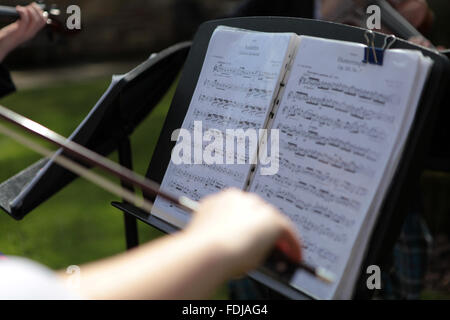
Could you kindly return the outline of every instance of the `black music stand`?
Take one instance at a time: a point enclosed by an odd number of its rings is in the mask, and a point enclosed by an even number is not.
[[[149,59],[125,75],[114,78],[109,88],[84,120],[70,137],[70,139],[102,155],[106,156],[118,149],[119,163],[132,170],[132,157],[129,137],[136,128],[155,107],[173,84],[183,65],[190,48],[191,43],[185,42],[171,47],[157,54],[152,55]],[[74,180],[77,176],[56,164],[50,159],[44,158],[0,185],[0,207],[15,219],[20,220],[35,208]],[[131,248],[138,245],[137,223],[135,217],[125,214],[125,224],[127,248]],[[123,186],[131,190],[133,189],[122,182]]]
[[[448,58],[433,51],[422,48],[398,39],[392,48],[398,48],[419,50],[434,61],[429,80],[422,96],[427,98],[421,100],[401,161],[389,189],[373,233],[377,235],[377,239],[372,238],[361,270],[366,270],[369,265],[383,265],[399,234],[405,217],[411,188],[418,179],[427,155],[435,121],[438,117],[438,108],[444,100],[444,96],[450,73],[450,64]],[[365,29],[327,22],[296,18],[268,17],[250,17],[218,20],[207,22],[200,27],[196,35],[162,131],[147,173],[147,177],[158,182],[162,181],[171,156],[171,151],[175,144],[171,139],[171,135],[174,130],[181,127],[192,98],[203,63],[211,35],[217,26],[222,25],[266,32],[294,32],[298,34],[366,44]],[[264,270],[257,270],[249,274],[252,278],[287,297],[294,299],[309,299],[310,297],[288,285],[285,281]],[[177,228],[129,204],[113,202],[113,206],[166,233],[176,232]],[[369,298],[374,293],[367,289],[364,278],[365,272],[361,272],[358,286],[354,290],[354,298]],[[385,35],[377,33],[375,46],[382,47]],[[152,202],[155,198],[148,197]]]

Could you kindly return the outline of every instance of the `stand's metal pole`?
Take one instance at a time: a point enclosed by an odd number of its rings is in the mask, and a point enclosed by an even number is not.
[[[137,224],[137,219],[133,216],[124,212],[125,233],[127,250],[137,247],[139,244]],[[132,170],[132,159],[131,144],[129,138],[125,136],[120,139],[119,138],[118,147],[119,163],[123,166],[131,170]],[[122,187],[134,193],[134,188],[128,184],[121,181]]]

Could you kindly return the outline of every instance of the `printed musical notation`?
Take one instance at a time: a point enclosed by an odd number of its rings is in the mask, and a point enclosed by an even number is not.
[[[171,168],[171,178],[166,185],[178,195],[184,195],[194,200],[198,200],[205,196],[205,195],[215,193],[225,189],[230,185],[225,183],[216,177],[218,175],[226,175],[230,178],[234,178],[237,182],[242,174],[239,170],[233,170],[222,165],[209,165],[204,167],[204,170],[216,172],[216,175],[212,174],[203,174],[194,170],[190,170],[190,166],[179,166]]]
[[[342,245],[346,244],[348,240],[348,234],[345,232],[340,232],[332,227],[328,224],[324,223],[320,223],[303,215],[297,214],[290,214],[289,216],[293,222],[301,226],[303,232],[309,232],[314,234],[319,237],[324,237],[335,244]]]
[[[354,225],[356,219],[349,218],[344,214],[339,214],[330,209],[322,204],[316,203],[315,204],[309,203],[300,199],[300,194],[295,194],[291,192],[280,189],[274,190],[267,185],[257,183],[254,190],[262,193],[266,195],[268,199],[280,199],[294,206],[299,210],[308,212],[312,214],[317,215],[330,220],[336,224],[345,226],[346,227],[350,227]]]
[[[348,181],[342,180],[338,178],[334,177],[329,173],[323,172],[319,169],[305,166],[292,162],[286,158],[283,157],[283,154],[280,154],[280,166],[285,169],[289,170],[290,173],[295,173],[296,176],[302,175],[313,178],[314,180],[319,181],[322,185],[331,186],[338,190],[352,194],[360,196],[365,196],[368,192],[366,188],[356,185]]]
[[[217,175],[226,176],[233,179],[237,181],[241,179],[242,179],[242,174],[240,171],[231,169],[229,167],[222,165],[209,165],[208,164],[207,169],[210,170],[214,171]]]
[[[342,120],[338,118],[334,118],[330,116],[325,115],[321,115],[311,110],[305,110],[300,107],[296,106],[290,106],[286,105],[283,109],[282,112],[287,118],[292,119],[300,118],[317,124],[321,126],[325,126],[330,127],[333,129],[338,129],[345,130],[352,134],[362,134],[367,136],[375,140],[379,141],[383,141],[386,137],[386,133],[379,129],[374,127],[370,127],[366,122],[356,121],[351,122]]]
[[[209,89],[210,88],[214,88],[218,90],[229,92],[237,92],[244,93],[246,98],[251,97],[265,99],[271,98],[273,94],[273,90],[267,89],[262,89],[251,86],[248,86],[243,84],[239,84],[217,80],[212,80],[206,79],[204,82],[204,87]]]
[[[249,145],[245,143],[245,137],[240,137],[236,138],[236,136],[229,134],[222,135],[222,132],[215,129],[207,129],[213,132],[217,132],[217,138],[218,136],[222,137],[222,142],[225,141],[225,142],[221,144],[221,148],[217,147],[218,148],[211,149],[211,155],[214,155],[215,158],[220,159],[220,163],[237,164],[246,164],[250,163],[249,158]],[[193,144],[193,149],[202,152],[206,151],[210,144],[210,141],[195,141]],[[226,141],[232,141],[236,142],[237,146],[243,146],[243,150],[246,152],[231,152],[226,150]],[[214,164],[209,163],[204,167],[214,170],[223,174],[226,171],[219,171],[213,168]],[[231,171],[227,173],[230,176],[236,177]],[[255,144],[255,148],[257,147]]]
[[[304,181],[297,177],[295,181],[285,175],[280,175],[279,173],[271,176],[272,181],[278,185],[282,187],[290,189],[294,191],[300,190],[300,193],[305,192],[315,196],[320,200],[328,203],[332,203],[339,204],[349,209],[356,211],[358,211],[361,205],[359,201],[340,195],[331,192],[325,188],[319,187],[313,184]]]
[[[213,192],[222,190],[226,188],[226,185],[212,177],[198,175],[189,170],[183,169],[176,167],[173,173],[176,178],[177,176],[177,181],[181,181],[184,183],[189,184],[193,182],[201,184],[203,188],[209,189]]]
[[[324,91],[332,91],[342,93],[348,96],[357,97],[361,98],[363,100],[372,102],[379,105],[385,105],[385,104],[393,101],[394,97],[380,93],[376,91],[359,88],[352,86],[347,85],[341,82],[325,81],[314,77],[301,75],[298,83],[300,87],[305,86],[318,89]]]
[[[167,184],[170,189],[176,191],[177,195],[178,194],[184,195],[194,200],[198,200],[203,196],[195,189],[193,189],[189,186],[184,185],[179,179],[170,179]]]
[[[222,63],[218,62],[220,63],[215,64],[213,68],[213,74],[216,76],[220,76],[230,78],[240,77],[248,79],[251,79],[271,81],[277,80],[279,73],[277,72],[273,72],[261,70],[249,70],[244,66],[240,66],[238,67]]]
[[[267,110],[260,106],[253,105],[244,103],[238,102],[234,100],[221,98],[202,94],[199,96],[198,101],[201,103],[205,102],[214,108],[229,110],[231,110],[234,112],[238,112],[251,115],[259,116],[263,116]]]
[[[194,117],[193,121],[189,124],[188,130],[194,130],[194,121],[195,119],[215,125],[216,127],[232,129],[233,128],[247,129],[251,128],[256,129],[260,128],[261,124],[259,124],[253,121],[243,120],[240,118],[235,118],[231,116],[227,116],[219,113],[220,112],[213,112],[203,111],[195,109],[193,113],[193,117]],[[203,128],[206,128],[207,124],[203,124]]]
[[[329,154],[325,152],[321,152],[314,149],[305,148],[301,147],[297,144],[292,142],[287,142],[285,141],[281,143],[281,148],[293,152],[296,158],[297,157],[301,159],[306,157],[310,159],[314,160],[318,162],[335,168],[344,170],[346,172],[354,174],[360,174],[364,175],[368,177],[372,177],[374,173],[371,169],[363,165],[357,163],[353,161],[346,161],[338,156]]]
[[[317,145],[322,146],[329,146],[357,156],[372,161],[377,161],[379,154],[375,152],[369,148],[362,147],[356,144],[351,141],[346,141],[340,138],[336,137],[329,137],[320,135],[320,133],[312,130],[306,130],[294,128],[286,125],[279,124],[277,127],[281,132],[289,137],[303,138],[312,141]]]
[[[335,264],[339,261],[339,256],[335,253],[324,246],[322,246],[315,241],[311,240],[307,237],[302,237],[302,247],[305,253],[305,259],[311,263],[315,265],[321,264],[329,269],[331,269],[326,265],[330,266]],[[321,261],[321,263],[317,263],[315,256],[317,256]]]
[[[337,111],[348,114],[353,117],[359,120],[376,120],[391,124],[393,123],[395,119],[394,116],[381,112],[368,109],[364,107],[357,107],[349,103],[345,102],[341,102],[329,97],[316,97],[302,91],[290,91],[287,97],[289,101],[296,103],[300,102],[304,102],[309,105],[319,107],[319,106],[336,110]]]

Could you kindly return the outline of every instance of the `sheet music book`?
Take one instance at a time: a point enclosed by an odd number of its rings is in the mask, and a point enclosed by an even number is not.
[[[432,62],[418,51],[397,49],[386,50],[383,66],[362,63],[365,45],[355,43],[298,35],[291,33],[265,33],[220,26],[213,32],[200,76],[182,127],[190,132],[200,125],[202,133],[209,132],[210,144],[198,136],[187,142],[180,135],[174,153],[179,151],[178,147],[193,145],[191,154],[182,154],[191,162],[181,163],[170,162],[162,183],[162,189],[196,200],[229,187],[234,187],[256,193],[278,208],[292,220],[301,235],[305,260],[309,264],[327,268],[338,277],[333,285],[325,284],[300,270],[290,284],[316,299],[347,299],[351,297],[377,216],[402,154]],[[244,139],[238,140],[233,151],[244,148],[245,156],[239,159],[239,152],[227,152],[226,145],[220,153],[210,147],[228,129],[268,129],[269,136],[262,135],[255,146]],[[182,229],[188,222],[191,215],[157,197],[152,214]],[[279,164],[275,171],[265,159],[258,159],[262,151],[276,153],[272,146],[272,141],[279,141],[278,157],[272,159]],[[205,164],[202,157],[212,149],[210,156],[213,160],[223,158],[225,164]]]

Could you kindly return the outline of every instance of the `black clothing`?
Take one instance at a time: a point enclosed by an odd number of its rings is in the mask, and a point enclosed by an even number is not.
[[[16,88],[11,78],[10,74],[8,70],[4,65],[0,63],[0,98],[1,98],[15,91],[17,89]]]

